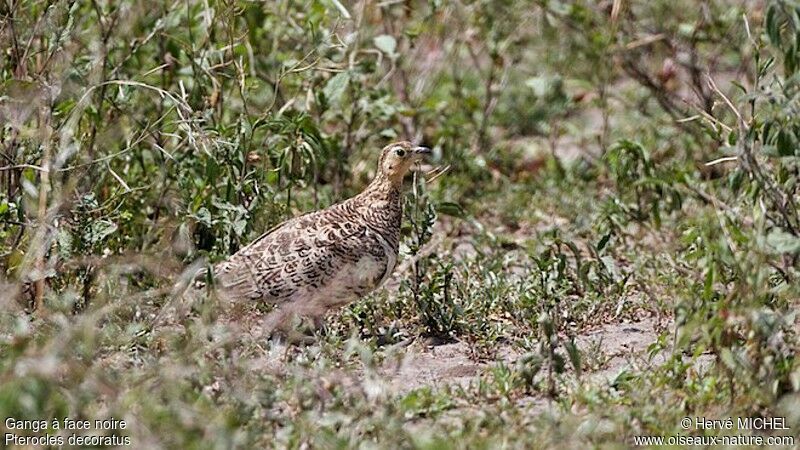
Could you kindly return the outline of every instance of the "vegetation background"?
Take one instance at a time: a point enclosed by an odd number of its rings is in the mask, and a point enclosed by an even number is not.
[[[552,0],[216,1],[4,0],[0,6],[0,259],[0,417],[125,419],[128,429],[103,432],[129,436],[134,448],[628,448],[636,435],[718,435],[737,431],[681,429],[681,417],[786,417],[789,436],[800,434],[800,361],[797,356],[800,252],[800,3],[790,0]],[[435,148],[434,166],[450,168],[439,178],[419,173],[409,184],[401,264],[387,288],[334,314],[313,346],[282,348],[254,331],[266,306],[249,305],[232,312],[210,295],[188,305],[182,320],[163,320],[192,268],[224,258],[277,222],[357,193],[370,179],[380,147],[400,138],[416,139]],[[643,335],[643,346],[610,350],[618,336]],[[410,357],[422,362],[416,372],[401,368]],[[623,327],[616,337],[604,334],[611,326]]]

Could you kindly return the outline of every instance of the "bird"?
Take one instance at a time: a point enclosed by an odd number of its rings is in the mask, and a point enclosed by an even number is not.
[[[376,175],[363,191],[352,197],[324,209],[307,213],[288,220],[272,228],[225,260],[213,266],[213,278],[217,292],[233,302],[263,302],[275,306],[263,322],[268,333],[288,332],[298,319],[311,319],[315,329],[322,328],[327,313],[366,295],[380,286],[389,278],[397,264],[403,208],[402,186],[404,178],[413,166],[431,153],[431,149],[401,140],[385,146],[380,153]]]

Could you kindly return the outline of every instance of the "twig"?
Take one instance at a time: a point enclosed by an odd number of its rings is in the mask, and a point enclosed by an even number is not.
[[[426,179],[426,184],[430,184],[450,170],[451,166],[451,165],[443,166],[445,167],[440,166],[425,174],[427,175],[434,174],[430,178]]]
[[[721,163],[728,162],[738,161],[738,156],[731,156],[729,157],[722,157],[705,163],[705,166],[713,166]]]
[[[747,127],[742,115],[740,112],[731,101],[717,86],[713,79],[710,75],[706,75],[707,81],[710,88],[719,96],[720,96],[729,108],[735,115],[737,118],[737,123],[742,134],[742,137],[744,137]]]
[[[49,172],[51,153],[51,144],[50,146],[51,133],[48,113],[43,106],[39,113],[39,125],[43,131],[42,134],[42,144],[43,152],[40,175],[40,180],[38,206],[38,215],[39,223],[44,225],[47,218],[47,213],[48,195],[50,188]],[[42,238],[40,246],[37,250],[37,256],[34,264],[38,273],[35,282],[35,294],[34,303],[36,311],[43,312],[43,301],[45,285],[44,273],[45,273],[46,240],[44,237],[46,227],[41,227],[39,234]]]

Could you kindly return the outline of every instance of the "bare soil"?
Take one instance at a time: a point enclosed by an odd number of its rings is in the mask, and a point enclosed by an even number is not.
[[[465,342],[455,342],[436,346],[429,346],[422,343],[415,343],[409,346],[399,362],[391,361],[384,366],[383,371],[392,389],[398,392],[404,392],[425,386],[440,387],[447,385],[460,385],[465,387],[476,381],[490,368],[500,362],[512,365],[523,355],[510,347],[497,350],[498,358],[493,361],[477,361],[471,356],[473,353]],[[658,339],[657,321],[652,318],[644,318],[637,322],[622,321],[618,323],[609,323],[595,328],[576,338],[577,345],[583,354],[592,356],[592,363],[597,365],[596,369],[588,374],[599,381],[610,381],[621,371],[645,360],[647,347]]]

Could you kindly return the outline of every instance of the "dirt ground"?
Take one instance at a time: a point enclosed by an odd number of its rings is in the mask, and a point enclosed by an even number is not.
[[[522,354],[510,349],[499,349],[497,360],[484,362],[474,360],[466,343],[456,342],[435,346],[428,346],[417,343],[410,345],[399,364],[392,363],[383,368],[393,390],[403,392],[426,386],[435,387],[458,384],[465,387],[474,382],[488,369],[499,362],[513,365]],[[651,318],[645,318],[638,322],[609,323],[589,331],[575,339],[582,354],[592,354],[592,362],[603,361],[598,370],[588,373],[593,379],[610,381],[621,371],[644,361],[647,347],[657,340],[656,321]]]

